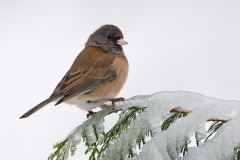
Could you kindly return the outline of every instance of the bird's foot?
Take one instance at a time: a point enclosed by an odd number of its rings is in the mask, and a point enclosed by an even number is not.
[[[88,110],[87,118],[88,118],[97,112],[89,111]]]
[[[112,102],[112,109],[114,112],[115,108],[115,102],[124,101],[125,99],[121,97],[117,98],[111,98],[108,100]]]

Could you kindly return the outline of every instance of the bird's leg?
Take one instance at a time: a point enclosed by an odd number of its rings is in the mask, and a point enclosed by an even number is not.
[[[98,101],[108,101],[112,102],[112,108],[114,112],[115,109],[115,102],[123,101],[126,100],[122,97],[118,97],[120,98],[106,98],[96,100]]]
[[[88,118],[97,112],[89,111],[88,110],[87,118]]]
[[[112,103],[112,109],[114,112],[115,108],[115,102],[124,101],[125,99],[121,97],[117,98],[116,98],[102,99],[97,101],[111,101]],[[96,113],[97,112],[89,111],[88,110],[87,118],[88,118],[92,115]]]
[[[111,98],[108,100],[112,102],[112,109],[114,112],[115,108],[115,102],[124,101],[125,99],[121,97],[119,98]]]

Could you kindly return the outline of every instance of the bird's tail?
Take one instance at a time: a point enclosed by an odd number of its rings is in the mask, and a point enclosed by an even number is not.
[[[49,98],[40,103],[36,106],[31,109],[21,116],[20,119],[26,118],[33,114],[34,113],[42,108],[46,105],[58,98],[60,97],[58,96],[53,96]]]

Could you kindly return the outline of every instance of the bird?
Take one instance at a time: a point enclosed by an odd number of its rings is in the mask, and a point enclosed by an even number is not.
[[[55,105],[58,105],[64,102],[64,103],[74,105],[83,110],[88,111],[87,117],[95,113],[91,110],[109,101],[113,102],[112,103],[113,111],[115,106],[115,102],[124,100],[124,98],[115,98],[118,94],[124,85],[128,75],[128,71],[129,65],[128,61],[124,53],[122,46],[128,44],[124,39],[122,31],[116,26],[111,24],[107,24],[100,27],[94,32],[90,35],[87,41],[83,50],[79,54],[74,61],[72,65],[68,71],[57,85],[50,96],[50,97],[40,103],[28,111],[20,117],[20,119],[28,117],[48,104],[52,102],[56,102]]]

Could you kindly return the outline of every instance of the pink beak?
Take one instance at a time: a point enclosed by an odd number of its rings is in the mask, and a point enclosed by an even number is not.
[[[122,46],[123,45],[127,45],[128,44],[125,40],[121,38],[122,39],[117,40],[117,44]]]

